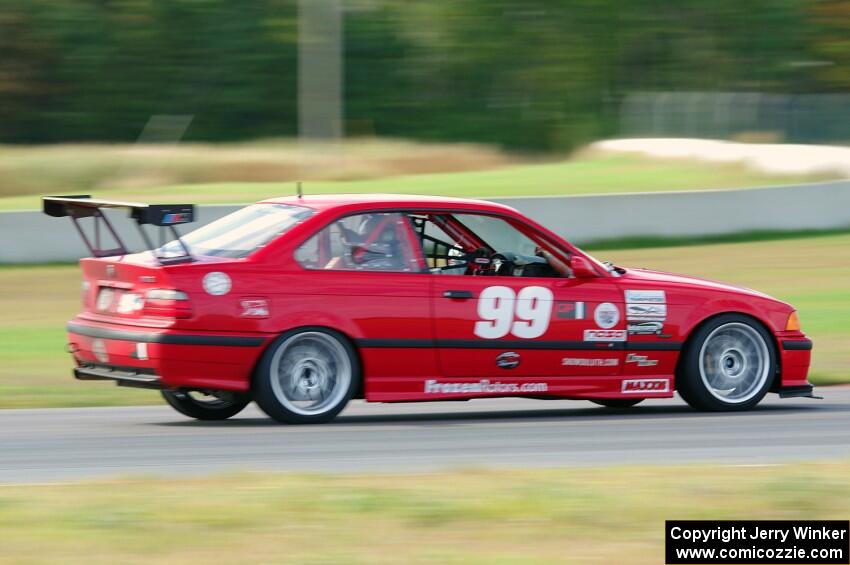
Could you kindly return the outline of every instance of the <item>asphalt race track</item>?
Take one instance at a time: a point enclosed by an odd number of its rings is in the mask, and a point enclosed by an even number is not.
[[[771,394],[754,412],[717,414],[693,412],[679,400],[650,401],[628,410],[610,410],[580,401],[539,401],[520,399],[500,399],[399,405],[352,403],[334,423],[318,426],[286,426],[274,424],[252,406],[233,420],[210,423],[188,420],[166,406],[126,408],[0,410],[0,483],[43,482],[118,476],[203,474],[239,470],[265,471],[376,472],[419,471],[490,466],[538,467],[628,464],[672,464],[706,462],[737,465],[755,465],[797,460],[850,458],[850,387],[815,389],[825,399],[784,399]]]

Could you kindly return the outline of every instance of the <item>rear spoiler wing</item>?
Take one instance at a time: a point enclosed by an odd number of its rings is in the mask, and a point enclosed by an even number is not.
[[[128,250],[102,209],[125,209],[129,211],[129,217],[135,221],[142,239],[161,264],[192,261],[193,257],[174,226],[194,222],[194,206],[190,204],[175,204],[153,205],[139,203],[94,199],[87,195],[72,195],[68,196],[46,196],[42,198],[43,212],[50,217],[69,217],[93,257],[105,257],[129,254]],[[166,257],[156,254],[153,242],[143,227],[145,225],[160,226],[160,247],[165,245],[169,231],[182,248],[185,254],[172,257]],[[79,223],[80,219],[93,218],[93,233],[90,237]],[[102,240],[102,225],[117,245],[111,248],[104,247]]]

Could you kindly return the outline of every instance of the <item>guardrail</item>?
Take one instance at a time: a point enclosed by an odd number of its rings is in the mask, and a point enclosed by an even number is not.
[[[581,243],[640,236],[685,237],[720,235],[751,231],[787,231],[850,228],[850,180],[800,185],[744,189],[572,196],[502,198],[493,200],[514,207],[572,242]],[[37,211],[0,212],[0,263],[26,263],[71,262],[88,255],[70,223],[50,218]],[[197,206],[197,226],[205,224],[239,208],[239,206],[210,206]],[[119,234],[132,249],[141,249],[142,243],[132,222],[116,222]]]

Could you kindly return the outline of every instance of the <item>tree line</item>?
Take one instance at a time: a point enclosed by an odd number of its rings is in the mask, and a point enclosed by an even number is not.
[[[841,92],[850,88],[850,0],[397,0],[344,0],[345,133],[447,141],[485,142],[528,151],[559,151],[616,132],[619,105],[625,95],[634,91],[677,90],[785,92]],[[186,140],[224,141],[297,135],[297,0],[5,0],[0,7],[0,142],[134,141],[152,114],[194,115]]]

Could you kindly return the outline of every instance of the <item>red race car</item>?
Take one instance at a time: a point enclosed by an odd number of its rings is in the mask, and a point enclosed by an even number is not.
[[[740,410],[754,407],[769,391],[784,397],[813,395],[807,376],[812,342],[802,333],[794,308],[759,292],[701,279],[601,263],[510,207],[487,202],[462,199],[384,195],[273,198],[247,207],[180,237],[174,226],[193,221],[192,205],[150,205],[96,200],[85,197],[44,197],[45,214],[71,218],[95,257],[81,259],[83,311],[67,325],[77,380],[112,380],[121,385],[160,389],[166,401],[182,414],[201,419],[223,419],[235,415],[254,399],[271,418],[287,423],[327,423],[354,397],[376,402],[445,400],[513,396],[547,399],[586,399],[607,407],[630,407],[644,399],[672,397],[675,389],[691,406],[704,410]],[[104,209],[127,208],[151,251],[129,254]],[[146,226],[160,226],[160,244],[154,245]],[[109,235],[115,247],[102,244]]]

